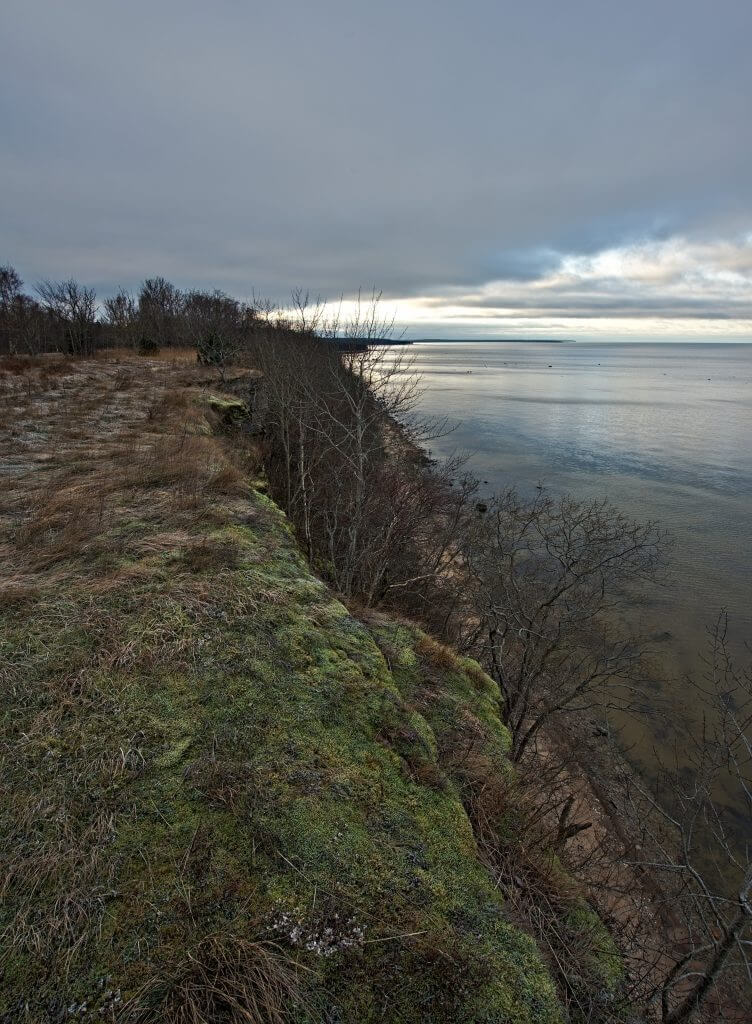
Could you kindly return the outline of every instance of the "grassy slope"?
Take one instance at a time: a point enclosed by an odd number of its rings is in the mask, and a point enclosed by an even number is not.
[[[560,1019],[553,986],[531,940],[506,920],[501,895],[483,866],[445,754],[456,731],[475,737],[482,757],[505,772],[505,735],[495,710],[494,684],[472,663],[460,661],[412,628],[382,620],[365,628],[308,571],[279,509],[249,484],[255,470],[251,446],[218,435],[223,412],[191,368],[128,362],[85,364],[72,373],[7,377],[4,402],[16,425],[0,456],[16,482],[0,505],[4,577],[0,593],[1,795],[0,1021],[178,1019],[187,1005],[220,1016],[245,1007],[270,1021],[285,1004],[296,1022],[552,1022]]]

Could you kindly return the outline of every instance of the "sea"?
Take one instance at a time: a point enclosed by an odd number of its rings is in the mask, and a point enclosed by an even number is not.
[[[681,709],[688,673],[699,677],[705,669],[707,630],[722,610],[727,611],[733,650],[743,660],[745,642],[752,642],[752,344],[601,342],[417,342],[410,347],[409,356],[423,379],[419,413],[447,417],[452,431],[430,443],[435,459],[462,452],[485,493],[513,486],[526,495],[539,487],[585,499],[606,496],[622,511],[639,520],[656,520],[673,538],[667,582],[640,597],[632,612],[636,627],[656,638],[655,690]],[[641,758],[647,757],[656,737],[624,725]]]

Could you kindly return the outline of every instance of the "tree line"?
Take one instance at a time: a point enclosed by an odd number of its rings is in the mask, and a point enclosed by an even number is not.
[[[0,351],[13,355],[35,355],[47,352],[62,352],[72,356],[87,357],[99,348],[127,347],[147,356],[167,347],[194,345],[206,362],[222,363],[231,361],[249,335],[266,324],[272,311],[269,304],[241,302],[218,290],[181,290],[161,276],[144,280],[135,296],[124,288],[99,301],[95,290],[72,279],[38,282],[29,294],[16,270],[10,265],[0,266]],[[277,325],[281,330],[283,317],[280,313]]]

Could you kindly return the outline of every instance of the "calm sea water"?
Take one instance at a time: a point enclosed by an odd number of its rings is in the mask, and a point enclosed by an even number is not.
[[[529,493],[541,482],[554,491],[585,497],[606,495],[623,510],[642,519],[657,519],[675,537],[670,585],[642,602],[638,615],[651,633],[669,633],[662,650],[662,671],[675,693],[682,673],[700,670],[699,659],[705,629],[723,606],[727,608],[737,644],[752,639],[752,345],[601,343],[556,344],[434,342],[414,344],[410,350],[425,386],[421,411],[448,416],[458,425],[452,435],[432,444],[437,457],[459,449],[471,452],[470,467],[493,490],[512,484]]]

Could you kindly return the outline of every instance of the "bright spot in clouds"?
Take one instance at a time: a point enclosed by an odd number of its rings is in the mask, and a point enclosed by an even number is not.
[[[637,336],[646,337],[709,337],[728,336],[730,340],[752,338],[752,234],[733,241],[692,242],[683,237],[611,248],[589,255],[562,254],[555,269],[528,280],[493,280],[473,289],[448,289],[446,295],[427,295],[395,302],[394,317],[415,338],[431,326],[445,335],[442,324],[451,324],[450,334],[466,328],[468,336],[553,335]]]

